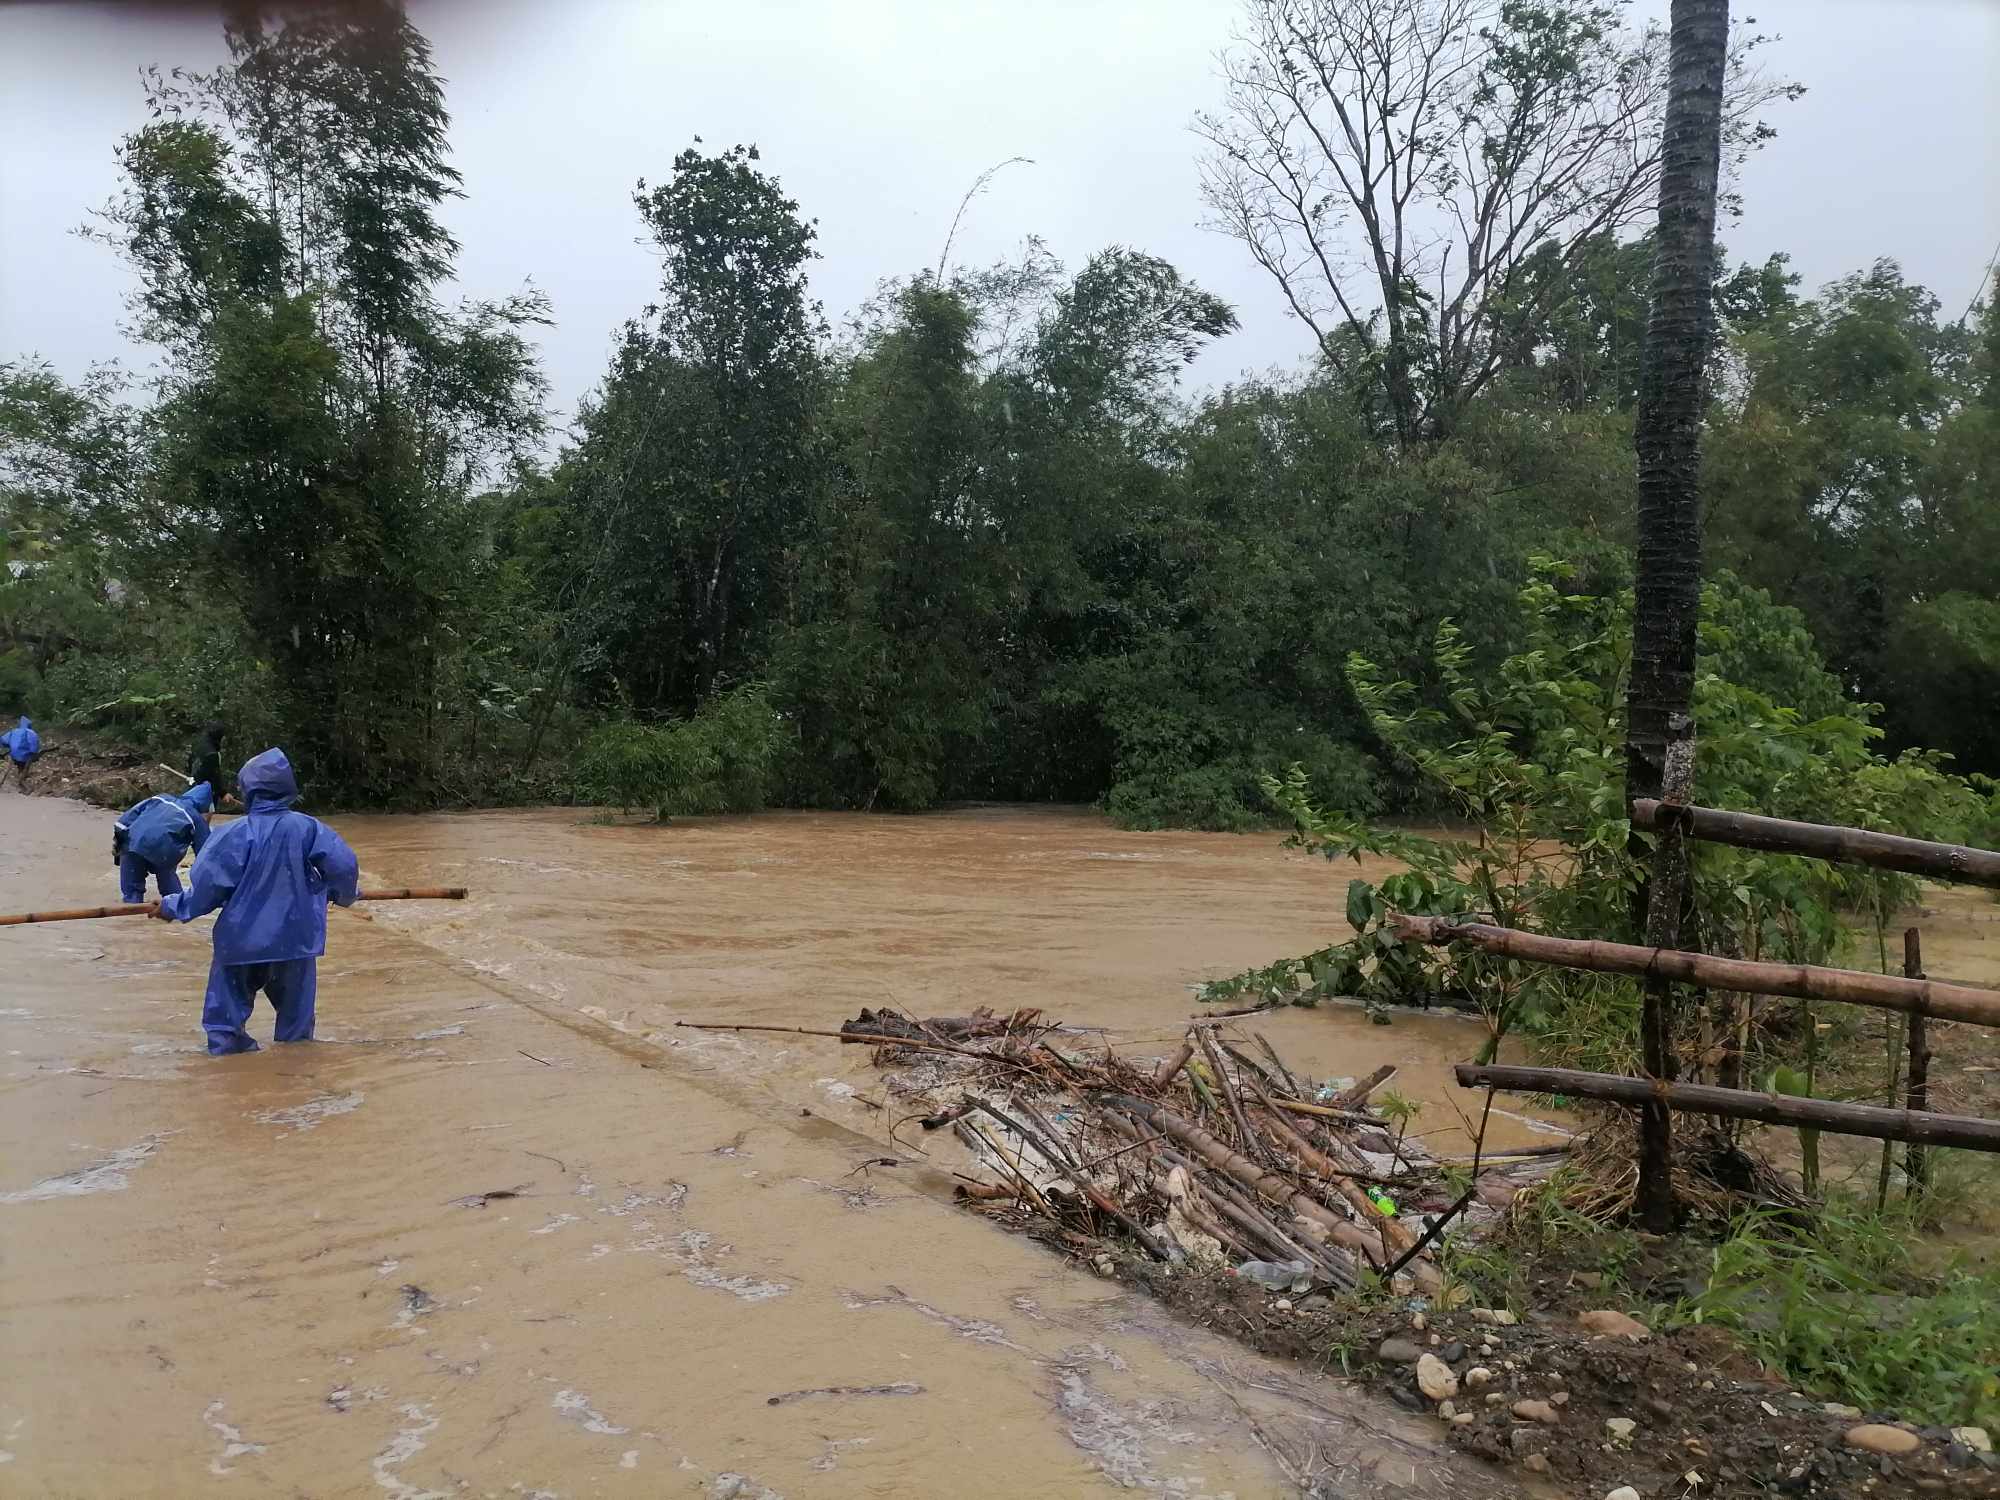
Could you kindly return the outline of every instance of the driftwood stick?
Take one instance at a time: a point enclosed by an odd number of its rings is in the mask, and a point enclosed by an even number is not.
[[[1267,1038],[1260,1032],[1252,1032],[1252,1037],[1282,1080],[1288,1092],[1296,1097],[1302,1094],[1300,1086]]]
[[[1556,1068],[1459,1064],[1454,1072],[1462,1087],[1494,1087],[1514,1091],[1563,1094],[1637,1106],[1662,1096],[1668,1108],[1782,1125],[1816,1127],[1833,1133],[2000,1153],[2000,1121],[1727,1089],[1710,1085],[1658,1084],[1650,1080]]]
[[[1451,1219],[1463,1211],[1476,1195],[1476,1188],[1468,1187],[1454,1203],[1441,1214],[1435,1217],[1430,1225],[1383,1273],[1385,1280],[1393,1277],[1440,1235]]]
[[[1017,1201],[1021,1195],[1018,1189],[1004,1184],[961,1181],[954,1185],[954,1194],[961,1198],[973,1200],[994,1200]]]
[[[1176,1143],[1157,1146],[1154,1153],[1161,1162],[1184,1169],[1194,1187],[1220,1213],[1226,1203],[1236,1211],[1228,1217],[1250,1234],[1257,1247],[1253,1255],[1277,1254],[1284,1259],[1303,1259],[1317,1268],[1330,1285],[1350,1289],[1357,1281],[1353,1262],[1336,1248],[1301,1242],[1285,1232],[1259,1209],[1253,1195],[1247,1194],[1200,1156],[1183,1155]],[[1137,1119],[1111,1110],[1102,1117],[1116,1132],[1138,1139],[1173,1140],[1162,1135],[1145,1136]]]
[[[1045,1143],[1059,1153],[1063,1165],[1072,1168],[1077,1167],[1077,1159],[1067,1148],[1060,1134],[1030,1101],[1017,1093],[1009,1098],[1010,1105],[1033,1123],[1040,1134],[1038,1143]]]
[[[915,1037],[762,1024],[702,1023],[680,1021],[675,1023],[678,1028],[708,1031],[777,1033],[834,1038],[845,1043],[860,1043],[953,1053],[1017,1068],[1026,1068],[1018,1060],[972,1048]]]
[[[1198,1039],[1219,1091],[1225,1101],[1238,1130],[1242,1151],[1260,1160],[1268,1161],[1268,1155],[1261,1140],[1251,1129],[1235,1086],[1229,1077],[1212,1034],[1205,1030],[1198,1034]]]
[[[990,1115],[1036,1148],[1057,1172],[1066,1179],[1100,1210],[1124,1225],[1153,1257],[1164,1262],[1176,1257],[1132,1216],[1061,1159],[1054,1150],[1029,1131],[984,1100],[975,1100],[975,1107]]]
[[[1017,1157],[1010,1153],[978,1122],[967,1119],[956,1123],[954,1129],[966,1146],[977,1156],[982,1145],[991,1151],[999,1162],[1001,1172],[1013,1180],[1016,1199],[1031,1201],[1045,1214],[1054,1217],[1051,1207],[1029,1178]]]
[[[1264,1216],[1257,1213],[1247,1205],[1217,1190],[1211,1184],[1200,1184],[1198,1188],[1205,1200],[1219,1213],[1238,1226],[1240,1232],[1250,1235],[1257,1248],[1257,1255],[1269,1255],[1284,1260],[1301,1260],[1312,1266],[1319,1262],[1307,1249],[1284,1234]]]
[[[1169,1084],[1191,1058],[1193,1051],[1193,1041],[1189,1040],[1183,1042],[1174,1052],[1160,1062],[1153,1075],[1154,1087],[1164,1087]]]
[[[1354,1110],[1290,1099],[1272,1099],[1273,1107],[1295,1114],[1340,1121],[1348,1123],[1374,1126],[1379,1128],[1384,1122],[1378,1117]]]
[[[1371,1260],[1380,1254],[1379,1248],[1365,1230],[1341,1217],[1278,1174],[1266,1170],[1174,1112],[1151,1102],[1123,1095],[1111,1095],[1112,1100],[1158,1130],[1172,1136],[1212,1166],[1263,1197],[1326,1229],[1331,1242]]]
[[[2000,1028],[2000,991],[1851,970],[1722,958],[1674,949],[1548,936],[1477,923],[1456,923],[1443,918],[1398,915],[1393,921],[1404,940],[1440,944],[1460,942],[1506,956],[1569,968],[1641,976],[1656,972],[1678,981],[1741,992],[1843,1002]]]
[[[1291,1151],[1301,1167],[1326,1174],[1330,1184],[1365,1221],[1376,1222],[1387,1256],[1393,1256],[1408,1249],[1415,1236],[1404,1224],[1382,1212],[1368,1195],[1342,1174],[1352,1163],[1338,1161],[1321,1151],[1291,1127],[1273,1108],[1269,1096],[1259,1091],[1260,1102],[1267,1107],[1266,1119],[1281,1143]]]
[[[1262,1064],[1249,1056],[1240,1048],[1226,1041],[1218,1043],[1224,1054],[1237,1064],[1239,1072],[1246,1078],[1254,1078],[1261,1081],[1270,1090],[1281,1090],[1276,1075]]]
[[[1393,1064],[1383,1064],[1367,1077],[1358,1081],[1333,1099],[1333,1107],[1344,1110],[1358,1110],[1378,1088],[1395,1076],[1398,1067]]]

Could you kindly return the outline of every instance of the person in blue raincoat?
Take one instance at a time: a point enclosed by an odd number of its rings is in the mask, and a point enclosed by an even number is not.
[[[131,807],[113,828],[113,858],[120,868],[121,898],[128,903],[143,902],[148,874],[153,875],[162,898],[182,890],[178,869],[181,858],[191,847],[198,857],[210,834],[206,818],[211,806],[210,788],[199,782],[183,793],[150,797]]]
[[[7,763],[13,768],[17,785],[25,791],[28,771],[41,751],[40,738],[28,717],[22,714],[15,728],[0,737],[0,743],[7,750]]]
[[[213,936],[213,954],[202,1019],[211,1056],[259,1050],[246,1028],[259,991],[268,996],[276,1012],[275,1042],[308,1042],[314,1035],[317,959],[325,950],[327,901],[349,907],[358,897],[358,861],[349,846],[326,823],[290,808],[299,791],[293,769],[282,749],[271,748],[250,759],[239,771],[238,788],[247,812],[212,836],[193,866],[188,890],[161,900],[159,919],[185,922],[219,909]]]

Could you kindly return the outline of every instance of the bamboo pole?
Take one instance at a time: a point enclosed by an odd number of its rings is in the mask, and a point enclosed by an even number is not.
[[[1928,1069],[1930,1054],[1927,1043],[1926,1017],[1920,1012],[1912,1012],[1908,1024],[1908,1069],[1906,1089],[1906,1107],[1912,1112],[1927,1112],[1929,1108],[1928,1089]],[[1905,1165],[1908,1195],[1928,1189],[1929,1181],[1927,1156],[1922,1146],[1914,1143],[1908,1146]],[[1917,981],[1924,979],[1919,929],[1914,926],[1906,929],[1904,936],[1904,971],[1907,978]]]
[[[150,902],[6,915],[0,915],[0,926],[92,919],[157,915],[159,902]],[[356,898],[361,901],[416,900],[461,900],[467,897],[467,888],[430,887],[361,890]]]
[[[1184,1041],[1174,1052],[1160,1062],[1153,1076],[1153,1082],[1156,1087],[1165,1087],[1192,1057],[1193,1043]]]
[[[1836,1133],[1919,1144],[2000,1152],[2000,1121],[1688,1084],[1662,1084],[1649,1080],[1565,1069],[1502,1065],[1459,1064],[1454,1071],[1460,1087],[1490,1087],[1522,1092],[1562,1094],[1640,1107],[1658,1098],[1668,1109],[1826,1130]]]
[[[2000,853],[1966,846],[1952,845],[1834,825],[1823,825],[1688,805],[1673,806],[1656,799],[1636,799],[1630,812],[1634,826],[1656,832],[1671,823],[1693,838],[1751,849],[1812,857],[1837,862],[1867,865],[1945,881],[2000,887]]]
[[[1438,944],[1463,942],[1506,956],[1576,969],[1641,976],[1652,973],[1728,991],[1850,1003],[1991,1027],[2000,1027],[2000,991],[1934,981],[1806,965],[1759,962],[1604,941],[1561,938],[1476,923],[1455,923],[1446,918],[1398,916],[1393,919],[1402,939]]]

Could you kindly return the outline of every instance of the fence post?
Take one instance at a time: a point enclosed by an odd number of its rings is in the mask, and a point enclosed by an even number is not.
[[[1656,1097],[1641,1108],[1637,1204],[1644,1227],[1657,1234],[1674,1228],[1676,1203],[1672,1180],[1671,1112],[1663,1098]],[[1689,871],[1681,823],[1669,820],[1661,830],[1649,889],[1644,942],[1655,949],[1676,949]],[[1645,977],[1642,1014],[1643,1064],[1656,1085],[1673,1083],[1678,1072],[1672,1042],[1673,1011],[1671,982],[1663,973],[1651,972]],[[1691,800],[1695,752],[1694,725],[1685,713],[1670,715],[1662,778],[1662,802],[1683,805]]]
[[[1928,1068],[1930,1053],[1927,1044],[1927,1019],[1920,1009],[1908,1014],[1908,1069],[1906,1107],[1912,1111],[1928,1111]],[[1911,1143],[1906,1154],[1906,1193],[1913,1196],[1929,1186],[1927,1153],[1922,1145]],[[1924,979],[1918,927],[1907,928],[1904,935],[1904,974],[1911,979]]]

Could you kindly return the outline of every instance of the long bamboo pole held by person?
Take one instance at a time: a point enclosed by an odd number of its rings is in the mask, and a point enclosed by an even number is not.
[[[1837,862],[1860,864],[1946,881],[2000,887],[2000,853],[1841,826],[1815,824],[1689,805],[1670,805],[1655,799],[1636,799],[1631,808],[1632,823],[1639,828],[1657,832],[1671,823],[1690,837],[1749,849],[1806,856]]]
[[[1837,1133],[1918,1144],[2000,1152],[2000,1121],[1682,1083],[1666,1084],[1647,1079],[1563,1069],[1507,1065],[1458,1064],[1454,1072],[1461,1087],[1568,1095],[1634,1106],[1660,1101],[1673,1110],[1821,1129]]]
[[[160,905],[156,902],[0,915],[0,926],[32,924],[52,922],[155,915]],[[468,889],[461,887],[429,887],[361,890],[356,898],[361,901],[418,900],[461,900],[466,898]]]
[[[1568,968],[1640,976],[1662,974],[1673,980],[1737,992],[1843,1002],[2000,1028],[2000,991],[1933,981],[1798,964],[1761,962],[1603,941],[1562,938],[1477,923],[1456,922],[1445,918],[1402,915],[1392,919],[1403,940],[1442,944],[1462,942],[1501,955]]]

